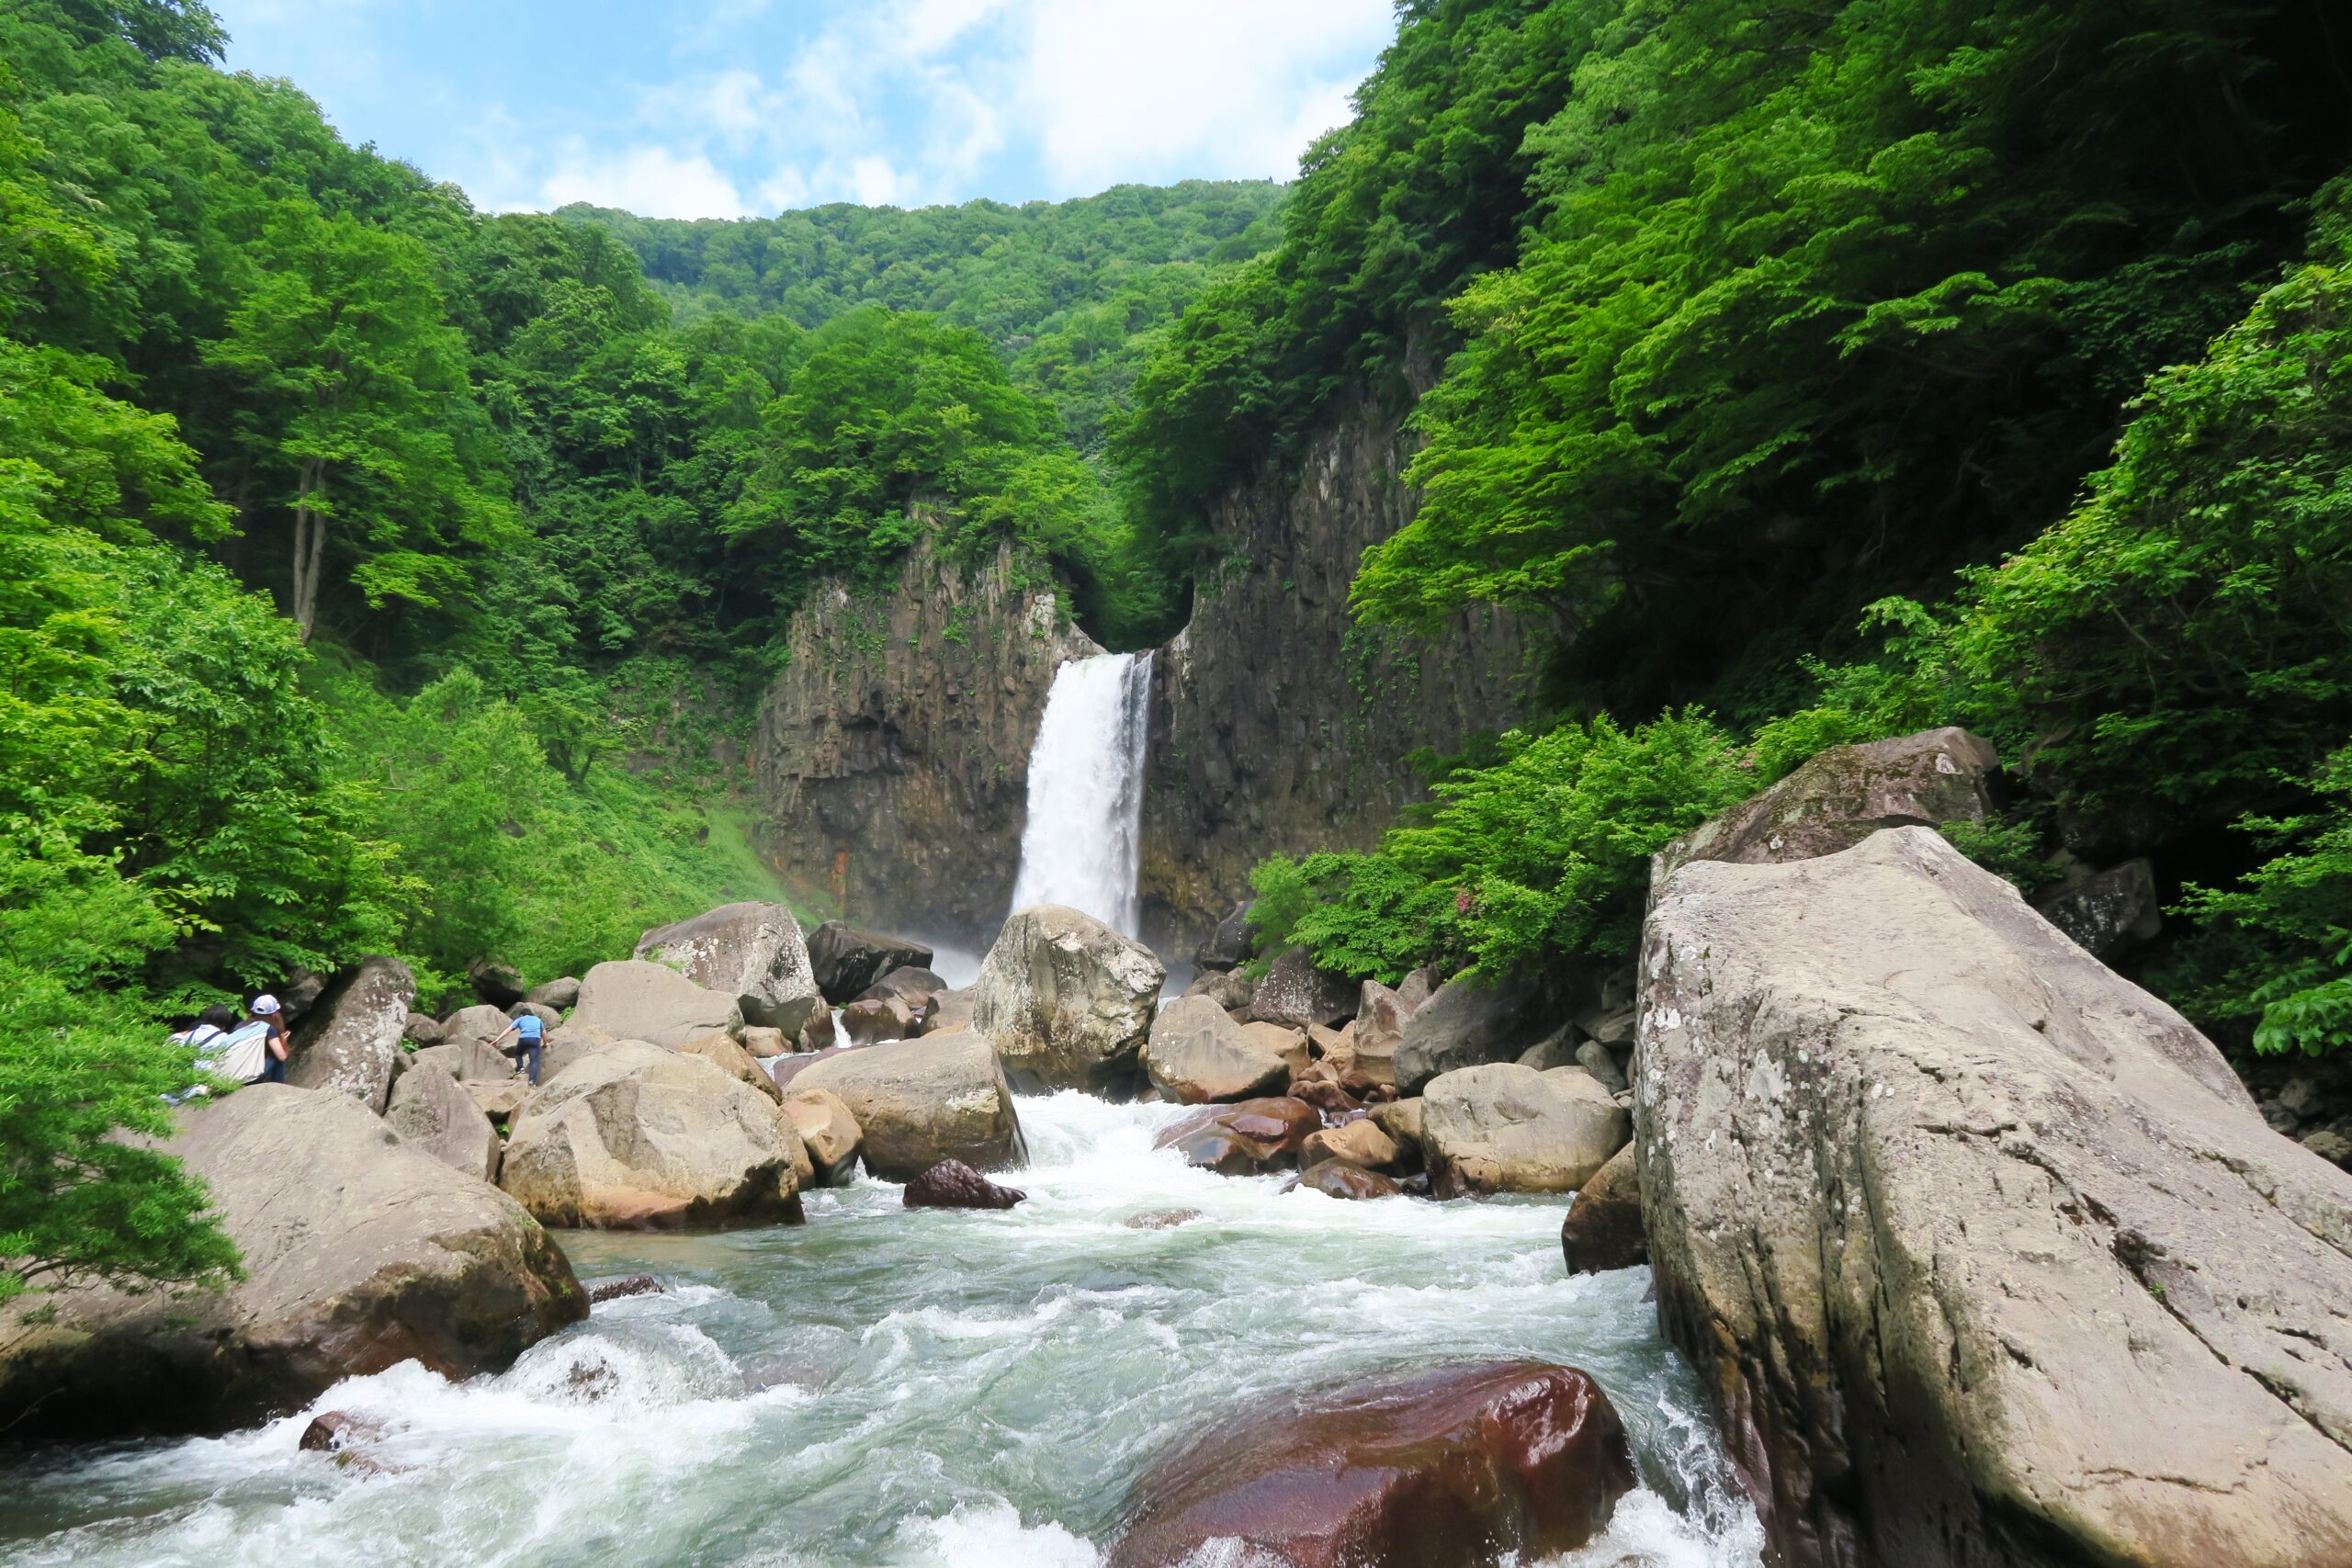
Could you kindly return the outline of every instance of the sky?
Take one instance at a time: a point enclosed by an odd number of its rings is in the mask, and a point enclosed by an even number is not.
[[[1313,138],[1348,118],[1348,97],[1394,31],[1388,0],[212,0],[232,34],[227,66],[293,80],[346,136],[461,186],[484,210],[544,209],[580,199],[659,217],[741,217],[833,201],[899,205],[1069,198],[1126,182],[1163,184],[1188,177],[1288,178]]]

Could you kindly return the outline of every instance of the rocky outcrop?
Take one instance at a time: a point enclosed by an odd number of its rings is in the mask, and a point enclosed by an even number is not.
[[[1139,1053],[1151,1025],[1166,969],[1148,948],[1080,911],[1053,904],[1019,910],[1008,919],[983,963],[974,1004],[972,1032],[991,1041],[1012,1084],[1024,1090],[1069,1088],[1119,1096],[1134,1092]]]
[[[220,1292],[127,1294],[96,1285],[21,1299],[0,1312],[0,1420],[13,1438],[227,1430],[298,1408],[342,1379],[380,1371],[411,1358],[454,1380],[502,1370],[533,1342],[586,1315],[587,1303],[560,1249],[514,1201],[413,1146],[349,1096],[265,1083],[179,1113],[180,1133],[163,1146],[205,1181],[248,1277]]]
[[[438,1064],[412,1062],[393,1084],[385,1113],[386,1122],[409,1144],[423,1149],[453,1168],[485,1181],[495,1181],[503,1145],[494,1128],[473,1097]]]
[[[1495,1062],[1511,1062],[1549,1031],[1540,1012],[1538,996],[1529,987],[1509,981],[1489,981],[1472,971],[1443,985],[1405,1020],[1391,1055],[1393,1080],[1405,1094],[1415,1094],[1440,1074]],[[1369,1037],[1361,1028],[1358,1034],[1360,1061]]]
[[[1178,1568],[1179,1563],[1279,1562],[1295,1568],[1471,1568],[1502,1560],[1533,1562],[1577,1548],[1604,1528],[1634,1476],[1624,1428],[1604,1393],[1580,1371],[1531,1362],[1459,1364],[1314,1396],[1284,1396],[1213,1426],[1184,1448],[1152,1463],[1135,1487],[1125,1532],[1108,1557],[1109,1568]]]
[[[2283,1568],[2352,1562],[2352,1177],[2269,1132],[2219,1054],[2177,1014],[2100,965],[1929,829],[1910,827],[1828,857],[1780,865],[1688,863],[1658,891],[1643,942],[1644,1010],[1634,1062],[1641,1189],[1663,1325],[1696,1364],[1780,1562],[1860,1568],[2133,1563],[2157,1568]]]
[[[516,1118],[502,1167],[500,1185],[548,1224],[608,1228],[667,1228],[798,1217],[797,1167],[806,1158],[796,1126],[775,1103],[699,1056],[624,1039],[588,1055],[532,1094]]]
[[[1563,1223],[1561,1238],[1565,1263],[1570,1273],[1598,1272],[1636,1266],[1647,1261],[1635,1151],[1630,1143],[1577,1190]]]
[[[734,995],[746,1023],[794,1032],[823,1004],[799,924],[787,907],[775,903],[741,902],[722,906],[693,919],[645,931],[632,955],[673,968],[705,989]]]
[[[1025,1201],[1026,1192],[994,1183],[961,1161],[952,1159],[940,1162],[910,1180],[902,1190],[902,1207],[1008,1210]]]
[[[1187,996],[1162,1005],[1152,1023],[1141,1060],[1148,1079],[1163,1098],[1189,1105],[1281,1094],[1288,1085],[1292,1069],[1285,1055],[1232,1021],[1209,997]]]
[[[793,616],[785,638],[786,665],[762,701],[752,753],[754,779],[766,811],[760,843],[785,875],[820,902],[865,921],[910,925],[977,944],[990,935],[1010,902],[1025,807],[1028,754],[1059,663],[1102,651],[1067,620],[1047,569],[1005,549],[970,569],[950,563],[926,542],[904,558],[891,585],[873,594],[823,587]],[[879,969],[834,999],[842,1000],[879,976]]]
[[[579,1000],[567,1024],[575,1029],[598,1031],[615,1037],[674,1048],[707,1032],[738,1032],[743,1021],[740,1005],[731,992],[709,990],[665,965],[639,960],[605,962],[594,966],[582,979]]]
[[[1559,1193],[1579,1189],[1628,1143],[1630,1115],[1583,1068],[1572,1066],[1539,1072],[1513,1062],[1465,1068],[1441,1076],[1428,1083],[1422,1097],[1421,1142],[1434,1192],[1440,1198],[1505,1192]]]
[[[885,1180],[907,1181],[945,1159],[956,1159],[986,1172],[1025,1164],[1027,1155],[1010,1088],[993,1046],[978,1033],[960,1032],[842,1051],[814,1062],[791,1078],[792,1093],[821,1088],[845,1104],[862,1132],[862,1154],[868,1170]]]
[[[345,1094],[379,1114],[384,1111],[416,992],[415,979],[406,965],[394,958],[370,956],[336,977],[305,1016],[293,1039],[287,1076],[292,1085]]]

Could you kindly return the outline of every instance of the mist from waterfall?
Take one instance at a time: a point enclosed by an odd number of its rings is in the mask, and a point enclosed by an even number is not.
[[[1143,776],[1148,740],[1151,653],[1107,654],[1064,662],[1057,671],[1029,760],[1027,808],[1012,909],[1049,902],[1074,908],[1132,937],[1139,932],[1137,882]]]

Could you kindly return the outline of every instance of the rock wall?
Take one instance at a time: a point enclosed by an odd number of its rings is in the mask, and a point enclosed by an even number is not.
[[[1156,659],[1141,877],[1145,938],[1162,952],[1185,953],[1247,889],[1248,868],[1269,852],[1367,847],[1422,790],[1405,757],[1419,748],[1456,750],[1471,734],[1513,723],[1524,660],[1524,637],[1511,618],[1486,609],[1463,614],[1430,640],[1355,625],[1347,600],[1363,551],[1409,522],[1418,498],[1399,479],[1416,446],[1396,412],[1362,399],[1345,407],[1297,462],[1231,493],[1215,519],[1226,558],[1203,575],[1190,626]]]
[[[787,637],[789,662],[762,700],[751,762],[763,817],[760,847],[808,906],[866,923],[986,945],[1006,911],[1016,870],[1024,814],[1028,755],[1058,663],[1102,650],[1065,619],[1047,571],[1005,549],[975,568],[957,567],[926,546],[909,556],[886,593],[863,595],[829,586],[794,618]]]

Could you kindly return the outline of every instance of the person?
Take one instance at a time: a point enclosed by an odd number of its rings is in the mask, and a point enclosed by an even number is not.
[[[535,1087],[538,1084],[545,1027],[543,1021],[534,1013],[526,1011],[514,1019],[504,1032],[490,1043],[492,1048],[498,1048],[509,1035],[516,1036],[517,1070],[526,1070],[528,1082]]]
[[[254,1020],[264,1026],[265,1063],[260,1081],[277,1083],[287,1082],[287,1064],[290,1055],[290,1037],[285,1023],[281,1005],[274,996],[263,993],[254,999],[248,1010]]]
[[[173,1043],[194,1048],[198,1070],[210,1075],[221,1071],[222,1057],[237,1020],[235,1011],[223,1004],[214,1004],[206,1008],[189,1029],[173,1033]],[[167,1103],[177,1105],[192,1100],[209,1098],[209,1089],[199,1082],[185,1089],[163,1096]]]

